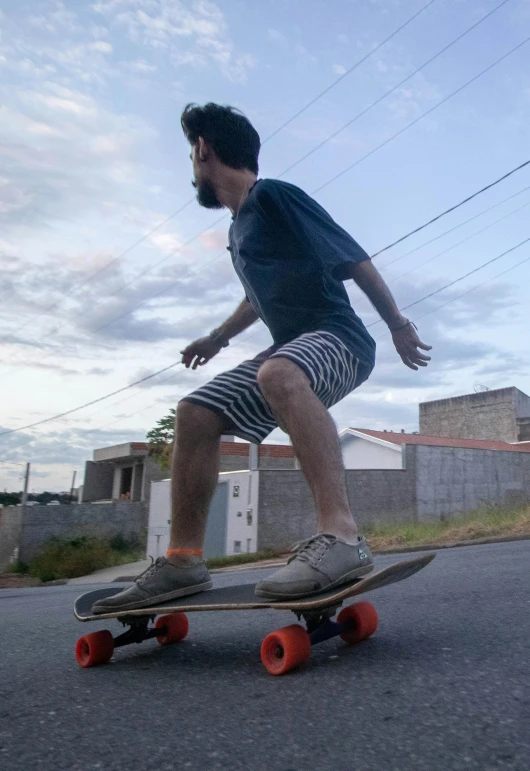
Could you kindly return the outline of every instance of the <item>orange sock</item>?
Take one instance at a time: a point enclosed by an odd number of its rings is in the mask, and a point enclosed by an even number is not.
[[[178,548],[173,549],[166,549],[166,556],[173,555],[184,555],[188,556],[193,555],[201,556],[203,553],[203,549],[194,549]]]

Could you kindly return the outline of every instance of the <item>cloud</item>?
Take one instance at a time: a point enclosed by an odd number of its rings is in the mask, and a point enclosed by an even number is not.
[[[340,76],[345,74],[347,70],[345,66],[340,64],[334,64],[332,68],[333,72],[338,75]]]
[[[0,220],[5,234],[14,228],[48,226],[51,220],[74,220],[87,213],[102,211],[102,202],[110,197],[127,202],[135,188],[141,184],[141,174],[135,158],[137,147],[154,136],[154,131],[139,119],[114,113],[101,107],[94,98],[77,90],[63,87],[51,81],[44,81],[38,90],[15,87],[7,90],[10,103],[0,107]]]
[[[102,0],[92,6],[95,11],[108,19],[109,23],[124,28],[130,40],[137,44],[167,52],[174,67],[189,66],[201,68],[214,64],[227,78],[236,82],[244,82],[250,69],[256,65],[256,58],[249,53],[237,53],[229,35],[228,25],[222,12],[215,3],[202,0],[191,8],[177,0]]]

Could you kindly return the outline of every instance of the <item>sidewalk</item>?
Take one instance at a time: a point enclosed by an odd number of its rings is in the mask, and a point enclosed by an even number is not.
[[[151,560],[147,559],[138,562],[121,565],[97,571],[89,575],[68,580],[68,585],[98,584],[104,584],[121,581],[124,582],[131,582],[151,564]],[[210,569],[209,573],[238,572],[243,570],[279,567],[285,564],[285,560],[271,559],[239,565],[235,565],[219,568],[214,568]]]

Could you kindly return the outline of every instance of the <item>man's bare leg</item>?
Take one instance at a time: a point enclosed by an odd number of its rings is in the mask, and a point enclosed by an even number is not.
[[[209,508],[217,484],[220,462],[220,437],[227,427],[225,421],[222,417],[207,409],[189,402],[183,401],[177,406],[175,440],[172,461],[172,486],[171,525],[169,549],[179,549],[202,550]],[[193,557],[169,554],[168,560],[176,565],[187,564],[194,561]]]
[[[356,541],[358,530],[350,510],[347,496],[343,460],[336,427],[329,413],[312,391],[308,377],[296,364],[288,359],[274,358],[265,362],[259,370],[258,380],[264,396],[279,421],[280,427],[289,433],[295,452],[314,498],[318,516],[318,532],[329,533],[352,543]]]

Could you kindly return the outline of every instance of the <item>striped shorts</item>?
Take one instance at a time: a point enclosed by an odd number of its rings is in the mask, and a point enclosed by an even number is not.
[[[266,360],[276,358],[287,358],[299,366],[308,377],[313,391],[327,409],[336,404],[368,378],[372,368],[355,356],[339,338],[330,332],[321,331],[306,333],[286,344],[269,348],[251,360],[245,361],[234,369],[218,375],[211,381],[182,399],[227,417],[229,424],[226,431],[250,442],[261,443],[278,424],[258,385],[257,378],[258,370]]]

